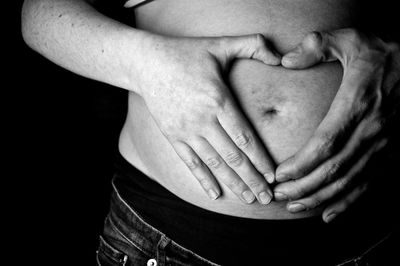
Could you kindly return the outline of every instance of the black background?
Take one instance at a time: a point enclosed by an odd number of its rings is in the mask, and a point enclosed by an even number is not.
[[[98,243],[98,234],[102,231],[103,221],[108,210],[113,169],[112,158],[117,150],[118,136],[125,118],[127,94],[124,90],[81,77],[65,70],[49,61],[29,48],[21,38],[20,21],[22,1],[16,1],[9,13],[13,15],[12,31],[3,42],[8,46],[4,51],[3,58],[7,56],[7,66],[3,72],[4,82],[2,86],[4,107],[3,115],[7,122],[2,131],[10,135],[4,138],[7,149],[2,149],[6,154],[5,166],[8,171],[3,178],[11,183],[2,186],[7,200],[3,218],[11,222],[11,227],[6,227],[5,233],[10,237],[8,255],[13,262],[7,265],[23,265],[27,264],[42,265],[95,265],[95,253]],[[12,98],[3,96],[11,93]]]
[[[110,182],[113,172],[112,156],[117,150],[118,136],[125,117],[127,95],[126,91],[78,76],[57,66],[32,50],[23,42],[20,29],[20,14],[22,1],[16,1],[5,13],[13,15],[3,27],[11,30],[11,34],[3,32],[2,44],[3,48],[2,116],[5,122],[2,127],[4,145],[2,150],[5,155],[2,188],[5,199],[2,218],[11,224],[4,227],[4,233],[7,237],[7,255],[14,262],[1,265],[23,265],[27,264],[50,265],[94,265],[99,232],[101,233],[104,217],[108,210],[108,203],[111,186]],[[397,18],[389,15],[386,17]]]

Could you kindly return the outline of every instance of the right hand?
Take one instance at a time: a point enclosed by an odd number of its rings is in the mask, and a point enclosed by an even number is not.
[[[251,203],[257,198],[260,203],[267,204],[271,201],[272,193],[267,182],[273,182],[275,167],[264,146],[255,133],[250,124],[239,109],[236,103],[223,79],[223,73],[228,71],[229,65],[235,58],[255,59],[270,65],[279,65],[281,57],[275,51],[271,50],[261,34],[233,37],[187,38],[175,38],[149,34],[143,41],[141,68],[137,77],[138,90],[159,128],[168,140],[176,152],[199,182],[212,200],[218,198],[222,192],[217,182],[222,182],[240,198],[244,203]]]

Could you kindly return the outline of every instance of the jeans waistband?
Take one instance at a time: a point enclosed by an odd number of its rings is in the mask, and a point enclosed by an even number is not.
[[[156,257],[159,262],[165,261],[165,251],[168,249],[169,256],[175,256],[182,260],[188,260],[194,265],[218,265],[210,261],[181,246],[169,238],[164,234],[146,222],[132,207],[127,204],[121,196],[113,182],[113,191],[111,197],[109,218],[117,230],[125,237],[128,242],[137,247],[139,247],[145,253],[152,257]]]

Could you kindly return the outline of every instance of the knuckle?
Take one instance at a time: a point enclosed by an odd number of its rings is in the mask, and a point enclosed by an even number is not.
[[[253,141],[253,138],[249,135],[251,134],[241,133],[235,136],[234,140],[235,143],[239,148],[244,149],[249,147]]]
[[[351,204],[351,200],[347,197],[345,198],[341,201],[340,207],[341,211],[343,211],[347,209],[350,205]]]
[[[213,44],[217,47],[223,49],[221,48],[227,47],[229,43],[230,43],[232,38],[227,36],[222,36],[215,38],[211,38],[212,42],[212,44]]]
[[[261,157],[257,157],[253,160],[249,162],[253,165],[253,167],[256,169],[264,176],[266,176],[270,175],[275,176],[274,166],[272,165],[268,159],[269,158]]]
[[[263,183],[260,181],[256,179],[251,179],[247,181],[246,180],[246,185],[252,190],[256,191],[260,191],[265,187]]]
[[[313,198],[312,198],[310,206],[310,208],[314,208],[320,205],[321,205],[322,201],[323,200],[319,197],[317,196]]]
[[[383,118],[380,118],[375,120],[372,126],[375,129],[376,133],[377,133],[383,130],[387,121]]]
[[[322,33],[317,31],[312,31],[314,32],[311,32],[307,35],[305,40],[306,42],[305,44],[310,48],[314,50],[321,50],[323,45],[323,37]]]
[[[225,56],[230,53],[235,45],[235,43],[237,39],[237,37],[227,36],[218,36],[220,37],[215,37],[211,38],[214,40],[214,45],[210,46],[215,50],[215,54],[222,56]]]
[[[386,147],[387,147],[389,140],[388,138],[382,138],[378,143],[375,149],[375,151],[378,151],[376,152],[380,151]]]
[[[217,169],[221,168],[223,164],[219,158],[217,157],[211,157],[207,159],[206,160],[206,165],[211,168],[213,169]]]
[[[263,51],[266,51],[264,50],[267,46],[267,44],[263,35],[261,34],[255,34],[253,38],[254,42],[254,49],[252,58],[258,55]]]
[[[206,95],[207,95],[204,100],[206,106],[207,106],[211,109],[222,109],[225,105],[227,98],[228,97],[225,97],[221,91],[216,88],[219,85],[215,85],[213,88],[208,89]],[[214,83],[218,83],[217,81]]]
[[[337,162],[335,162],[326,167],[324,171],[324,176],[323,176],[326,183],[327,183],[331,182],[338,173],[341,167],[341,163]]]
[[[292,173],[299,176],[303,176],[307,173],[305,168],[302,168],[297,162],[293,164],[291,170]]]
[[[367,182],[365,183],[360,186],[359,186],[358,190],[359,188],[360,193],[366,192],[369,188],[370,184]]]
[[[205,44],[212,53],[216,53],[217,55],[222,49],[223,51],[223,47],[226,47],[229,38],[228,38],[224,36],[219,36],[221,37],[209,38],[204,38],[203,40]]]
[[[159,128],[160,128],[161,133],[172,143],[175,142],[177,142],[179,139],[178,135],[175,133],[176,129],[176,127],[166,123],[161,123]]]
[[[360,115],[364,114],[366,110],[371,107],[371,102],[373,95],[362,95],[362,97],[361,97],[354,102],[356,103],[353,110],[355,115]]]
[[[320,132],[317,134],[316,145],[316,152],[320,154],[321,155],[329,154],[333,149],[335,142],[335,135],[329,132]]]
[[[203,188],[207,189],[211,188],[211,184],[207,178],[203,177],[199,177],[198,180],[200,184]]]
[[[300,186],[296,186],[291,192],[290,190],[290,194],[293,199],[299,198],[303,196],[304,194],[305,196],[305,192],[306,192],[304,188]]]
[[[238,192],[243,190],[244,192],[243,183],[240,179],[235,178],[231,178],[228,180],[226,180],[225,184],[233,191],[238,191]]]
[[[190,170],[193,170],[197,168],[201,165],[201,163],[199,159],[195,157],[191,157],[189,158],[184,158],[183,160],[184,162]]]
[[[341,191],[345,190],[348,186],[349,180],[345,178],[343,178],[336,181],[336,189],[337,191]]]
[[[221,37],[202,38],[208,40],[208,42],[206,43],[208,51],[213,55],[217,56],[217,58],[223,58],[226,56],[227,48],[228,47],[232,46],[232,37],[226,36],[219,36]]]
[[[354,57],[353,68],[363,72],[367,72],[374,73],[384,72],[387,61],[390,56],[390,51],[384,49],[379,47],[360,47],[357,56]]]
[[[368,111],[368,110],[372,110],[373,106],[373,104],[371,100],[372,96],[362,95],[354,95],[357,93],[354,93],[354,94],[350,96],[344,101],[343,108],[346,111],[348,116],[346,124],[344,124],[339,127],[338,128],[337,135],[344,132],[346,128],[351,122],[356,121],[363,118]]]
[[[300,176],[305,176],[308,172],[308,167],[304,167],[301,165],[301,161],[300,156],[296,154],[292,158],[288,159],[289,164],[290,162],[290,166],[289,170],[291,174],[290,177],[295,176],[293,177]],[[295,182],[296,182],[296,180],[292,181]]]
[[[232,151],[228,153],[227,154],[225,159],[228,165],[238,167],[236,166],[240,166],[243,163],[244,159],[242,154],[238,151]]]
[[[359,43],[361,42],[362,38],[362,37],[361,33],[357,30],[350,28],[351,29],[346,29],[344,32],[346,36],[346,38],[349,42],[358,44]]]
[[[365,137],[368,139],[372,138],[379,134],[384,128],[385,124],[385,120],[381,118],[382,119],[377,119],[370,123],[364,132]]]
[[[172,132],[172,130],[177,131],[184,131],[188,130],[191,126],[192,122],[191,119],[193,119],[188,117],[188,116],[181,116],[176,118],[175,123],[173,126],[176,128],[172,129],[173,128],[168,129]],[[196,115],[194,115],[194,117],[199,117]]]
[[[257,47],[262,46],[265,44],[265,40],[263,35],[259,33],[258,33],[254,35],[254,39]]]

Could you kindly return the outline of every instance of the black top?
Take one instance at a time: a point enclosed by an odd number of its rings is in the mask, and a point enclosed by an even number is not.
[[[296,265],[312,265],[315,259],[315,265],[330,265],[326,262],[336,262],[342,259],[357,255],[390,231],[389,221],[380,217],[370,217],[361,211],[353,210],[350,216],[343,215],[327,226],[320,217],[290,220],[261,220],[242,218],[220,214],[197,207],[179,198],[135,168],[118,153],[115,165],[117,169],[114,182],[124,200],[144,218],[144,220],[165,234],[177,243],[214,262],[226,265],[248,265],[254,259],[269,262],[273,265],[296,262]],[[324,263],[318,262],[318,258],[323,258]]]

